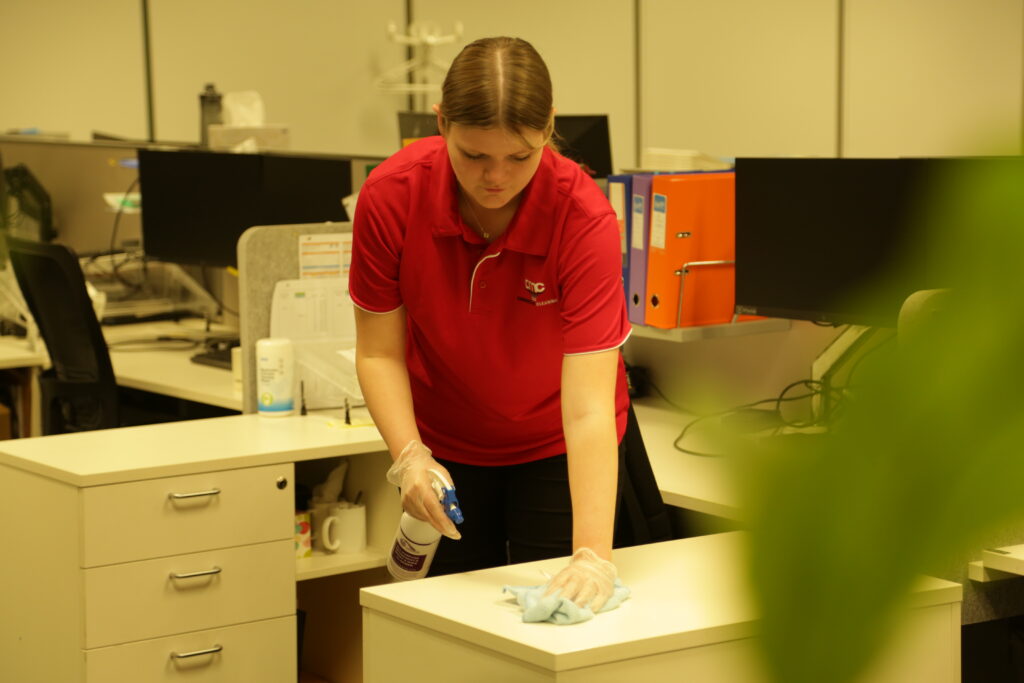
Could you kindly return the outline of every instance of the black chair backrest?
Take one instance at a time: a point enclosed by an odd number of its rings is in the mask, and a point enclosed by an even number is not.
[[[43,434],[116,427],[119,423],[117,386],[105,340],[91,301],[77,255],[64,245],[42,243],[7,237],[10,261],[20,288],[47,347],[53,367],[40,375]]]

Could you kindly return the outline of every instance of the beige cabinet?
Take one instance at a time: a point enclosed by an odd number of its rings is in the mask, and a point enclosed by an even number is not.
[[[0,442],[0,683],[145,683],[169,681],[212,683],[294,683],[298,667],[296,604],[307,613],[302,665],[324,676],[333,671],[355,672],[344,680],[358,679],[361,647],[357,589],[384,580],[381,568],[401,510],[397,489],[384,478],[391,460],[375,427],[346,424],[332,416],[315,414],[268,419],[252,414]],[[295,488],[323,482],[343,457],[348,464],[343,495],[367,503],[367,548],[361,552],[294,557]]]
[[[292,463],[80,487],[0,465],[1,508],[3,519],[22,518],[20,527],[4,526],[2,576],[6,603],[0,628],[0,680],[29,682],[96,683],[176,681],[258,682],[277,683],[295,680],[296,662],[293,523],[294,491]]]

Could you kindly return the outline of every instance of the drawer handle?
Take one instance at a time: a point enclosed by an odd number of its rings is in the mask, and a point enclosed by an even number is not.
[[[189,493],[172,493],[168,494],[168,497],[173,500],[177,500],[218,495],[221,491],[217,487],[209,490]]]
[[[184,659],[211,654],[215,654],[222,651],[223,647],[216,643],[214,646],[206,649],[183,653],[171,652],[169,656],[173,659]]]
[[[211,569],[186,573],[178,573],[172,572],[169,576],[173,579],[185,579],[206,576],[215,575],[221,573],[222,569],[216,566]]]

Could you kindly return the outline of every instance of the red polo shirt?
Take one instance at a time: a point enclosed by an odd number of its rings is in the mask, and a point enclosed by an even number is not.
[[[354,224],[354,243],[349,285],[353,302],[366,311],[384,313],[405,306],[408,321],[407,358],[416,419],[423,439],[438,457],[480,466],[522,463],[566,452],[559,401],[563,356],[618,348],[630,333],[622,285],[619,233],[613,210],[596,184],[577,165],[547,148],[507,230],[490,245],[463,223],[457,208],[457,184],[442,137],[431,137],[405,148],[375,169],[360,190]],[[618,437],[624,434],[628,401],[623,368],[620,360],[616,393]]]

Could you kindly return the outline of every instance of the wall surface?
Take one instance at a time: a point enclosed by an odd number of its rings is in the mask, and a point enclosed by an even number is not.
[[[87,2],[72,0],[3,0],[0,4],[0,53],[2,93],[0,97],[0,130],[30,128],[68,133],[75,139],[87,140],[96,130],[132,138],[146,138],[146,120],[141,7],[139,0],[91,0]]]
[[[855,0],[846,2],[842,156],[893,156],[966,155],[983,153],[1017,154],[1021,153],[1022,91],[1024,84],[1024,4],[1019,0]]]
[[[611,133],[613,165],[617,168],[630,167],[635,164],[635,40],[634,3],[628,0],[524,0],[497,8],[490,4],[461,0],[415,0],[413,21],[435,21],[444,29],[450,29],[458,20],[464,25],[464,34],[460,44],[437,49],[437,55],[449,64],[461,46],[477,38],[498,35],[521,37],[533,44],[548,65],[553,84],[555,109],[561,114],[608,114]]]
[[[154,91],[157,138],[173,140],[198,140],[198,94],[206,82],[214,82],[220,92],[255,90],[264,100],[266,122],[289,125],[292,150],[385,156],[399,147],[395,114],[402,99],[374,88],[375,77],[404,59],[404,48],[387,40],[387,22],[404,22],[403,0],[377,0],[370,2],[307,0],[297,4],[270,0],[237,0],[210,3],[199,0],[150,0],[151,12]]]
[[[721,0],[712,3],[699,0],[641,0],[641,146],[692,149],[724,157],[791,155],[835,156],[837,122],[838,2],[817,0]]]
[[[435,82],[461,45],[483,35],[514,34],[534,42],[551,68],[559,112],[609,114],[615,167],[630,168],[639,162],[638,146],[696,149],[716,155],[879,156],[1020,151],[1024,98],[1024,0],[723,0],[713,3],[690,0],[527,0],[500,9],[465,0],[410,0],[410,18],[450,35],[459,21],[465,30],[456,43],[433,48]],[[437,90],[415,99],[382,91],[376,81],[407,58],[406,47],[388,38],[388,23],[405,31],[406,1],[305,0],[299,4],[270,0],[149,0],[155,133],[158,140],[198,141],[198,92],[210,81],[222,91],[256,90],[264,97],[267,122],[288,124],[295,150],[373,155],[390,154],[398,145],[395,111],[425,107],[437,100]],[[137,139],[148,135],[141,0],[6,0],[0,4],[0,57],[4,64],[4,95],[0,100],[0,129],[35,127],[87,141],[94,130]]]

